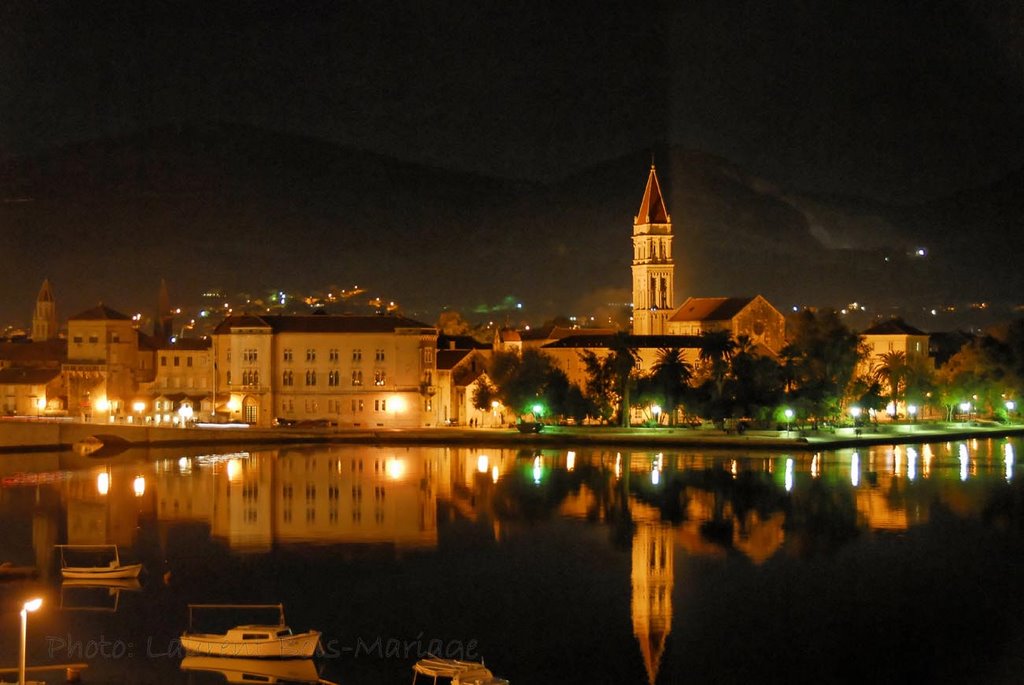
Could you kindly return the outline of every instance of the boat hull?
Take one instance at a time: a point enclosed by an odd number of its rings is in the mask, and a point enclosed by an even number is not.
[[[65,567],[61,569],[62,577],[70,579],[86,579],[95,580],[130,579],[139,577],[142,568],[142,564],[131,564],[127,565],[110,567]]]
[[[181,646],[188,654],[193,655],[255,659],[299,659],[313,657],[320,642],[320,634],[317,630],[305,633],[276,638],[243,641],[232,639],[223,634],[207,634],[183,633],[180,639]]]

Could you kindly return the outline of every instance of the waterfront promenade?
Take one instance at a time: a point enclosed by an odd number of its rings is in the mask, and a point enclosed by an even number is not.
[[[526,447],[553,447],[578,445],[665,448],[682,447],[734,449],[811,451],[866,445],[895,444],[1024,435],[1024,424],[1003,425],[973,422],[929,422],[869,425],[857,430],[849,427],[832,429],[750,430],[742,434],[709,428],[545,426],[541,433],[521,433],[511,428],[440,427],[411,429],[288,427],[260,428],[243,426],[182,428],[82,423],[64,421],[0,419],[0,452],[15,452],[70,449],[79,441],[94,435],[113,435],[125,442],[124,447],[156,446],[323,443],[353,444],[492,445],[522,445]]]

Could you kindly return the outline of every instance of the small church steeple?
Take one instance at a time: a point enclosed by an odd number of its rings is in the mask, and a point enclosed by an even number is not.
[[[32,340],[38,342],[56,338],[58,333],[55,300],[51,286],[48,279],[44,279],[37,297],[32,323]]]
[[[169,342],[173,334],[173,314],[171,308],[167,285],[165,280],[161,279],[158,297],[157,312],[154,318],[153,329],[153,337],[163,343]]]
[[[633,325],[632,332],[637,335],[659,335],[666,333],[666,322],[674,307],[674,263],[672,257],[672,231],[671,218],[667,210],[658,179],[655,166],[652,162],[640,209],[634,220],[632,239],[634,252],[632,264]]]

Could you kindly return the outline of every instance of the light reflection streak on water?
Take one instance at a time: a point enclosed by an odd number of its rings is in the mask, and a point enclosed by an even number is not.
[[[968,448],[966,444],[960,444],[959,449],[960,475],[961,481],[966,481],[968,477],[969,457]]]
[[[542,460],[540,456],[536,456],[534,460],[533,471],[533,479],[535,484],[539,485],[541,481],[542,471]]]
[[[791,492],[793,487],[794,469],[794,460],[791,458],[787,458],[786,462],[785,479],[785,488],[787,492]]]
[[[917,462],[918,454],[915,448],[911,447],[907,447],[907,476],[908,480],[913,481],[916,479],[917,471]]]
[[[1004,449],[1005,478],[1007,483],[1012,482],[1014,462],[1014,452],[1012,444],[1008,443],[1004,445]]]
[[[566,459],[566,467],[568,471],[573,471],[575,466],[576,456],[575,451],[568,451]]]
[[[860,460],[858,452],[854,451],[852,455],[851,460],[851,466],[850,473],[851,483],[853,487],[858,487],[859,483]]]
[[[820,460],[820,453],[815,453],[812,458],[810,469],[811,476],[816,479],[820,477],[821,473]]]
[[[617,479],[621,477],[621,454],[617,452],[614,469],[615,476]]]
[[[930,444],[925,444],[923,450],[923,465],[922,474],[925,479],[929,478],[931,473],[931,464],[933,457],[933,452]]]
[[[903,471],[902,464],[902,451],[899,446],[896,446],[893,451],[893,468],[892,472],[894,477],[900,477]]]

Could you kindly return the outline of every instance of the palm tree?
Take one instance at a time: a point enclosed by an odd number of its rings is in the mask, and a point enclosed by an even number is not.
[[[888,388],[890,397],[893,407],[893,415],[895,416],[909,370],[906,355],[903,351],[891,351],[881,356],[880,360],[873,369],[873,376],[877,380],[885,383]]]
[[[670,425],[675,425],[677,409],[681,403],[687,388],[693,376],[693,366],[685,361],[683,350],[677,347],[659,350],[658,357],[651,370],[651,379],[654,385],[662,394],[669,416]]]
[[[728,331],[707,331],[701,334],[699,360],[709,367],[709,375],[714,384],[717,398],[721,398],[724,391],[725,382],[729,369],[729,364],[736,346],[735,342]]]

